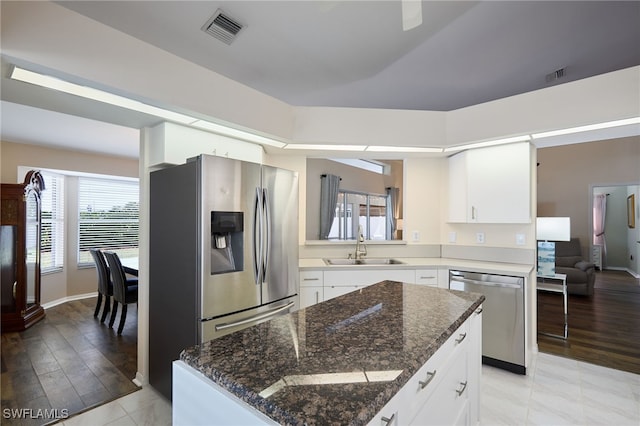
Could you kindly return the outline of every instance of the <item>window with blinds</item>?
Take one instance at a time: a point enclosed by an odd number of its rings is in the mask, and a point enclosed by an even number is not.
[[[138,181],[78,177],[78,209],[79,215],[78,224],[79,228],[78,265],[88,265],[93,263],[89,250],[93,248],[114,251],[122,258],[138,257],[139,201],[139,185]]]
[[[46,171],[41,171],[45,184],[45,189],[41,194],[41,269],[42,273],[62,271],[64,259],[64,176]]]

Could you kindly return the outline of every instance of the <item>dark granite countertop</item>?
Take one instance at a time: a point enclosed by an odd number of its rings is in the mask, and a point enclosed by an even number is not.
[[[281,424],[347,424],[360,425],[368,423],[483,301],[484,295],[388,281],[383,282],[368,287],[184,350],[179,358],[239,398]]]

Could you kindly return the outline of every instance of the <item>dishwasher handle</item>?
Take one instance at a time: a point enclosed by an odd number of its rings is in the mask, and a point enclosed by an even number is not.
[[[507,288],[520,289],[523,287],[519,284],[499,283],[498,282],[486,281],[474,280],[466,278],[462,278],[458,276],[454,277],[451,277],[451,281],[461,282],[466,283],[486,286],[490,286]]]

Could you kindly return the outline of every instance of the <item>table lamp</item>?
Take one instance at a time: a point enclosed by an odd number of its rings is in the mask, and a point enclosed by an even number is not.
[[[536,220],[536,234],[538,254],[538,266],[537,273],[541,276],[555,276],[555,241],[570,241],[570,217],[538,217]]]

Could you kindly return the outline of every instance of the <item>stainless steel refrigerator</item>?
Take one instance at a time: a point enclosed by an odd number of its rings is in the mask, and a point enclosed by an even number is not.
[[[149,352],[149,382],[167,397],[171,399],[171,364],[185,348],[232,332],[297,308],[298,278],[298,178],[295,172],[257,164],[202,154],[182,165],[152,172],[150,178]]]

